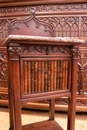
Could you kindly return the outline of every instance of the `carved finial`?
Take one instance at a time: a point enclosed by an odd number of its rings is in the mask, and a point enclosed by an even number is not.
[[[32,8],[31,7],[30,13],[34,15],[35,14],[35,10]]]

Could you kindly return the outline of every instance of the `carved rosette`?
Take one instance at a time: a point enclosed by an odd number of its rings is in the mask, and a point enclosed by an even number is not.
[[[79,58],[80,52],[78,47],[74,47],[72,50],[72,52],[73,58],[77,60]]]
[[[18,58],[20,56],[21,52],[21,48],[19,47],[9,47],[8,49],[10,57],[13,58]]]

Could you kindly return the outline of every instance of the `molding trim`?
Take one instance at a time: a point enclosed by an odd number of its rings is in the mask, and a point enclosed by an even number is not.
[[[75,3],[79,2],[80,3],[87,2],[86,0],[73,0],[69,1],[71,0],[65,0],[67,1],[63,0],[35,0],[31,1],[33,0],[29,1],[30,0],[21,1],[21,5],[20,2],[20,0],[17,1],[13,0],[3,0],[5,1],[1,0],[0,1],[0,7],[5,7],[16,6],[29,5],[33,5],[46,4],[50,4],[63,3]]]

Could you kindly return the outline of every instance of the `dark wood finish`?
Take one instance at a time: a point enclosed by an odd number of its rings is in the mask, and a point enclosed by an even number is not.
[[[5,42],[5,44],[7,47],[8,63],[9,77],[8,82],[9,86],[8,91],[9,89],[9,102],[10,112],[9,110],[10,116],[10,130],[14,129],[15,130],[24,130],[22,129],[21,118],[21,105],[31,101],[51,100],[49,103],[49,121],[54,119],[54,109],[55,99],[66,96],[68,99],[68,119],[67,130],[74,130],[75,120],[76,90],[77,78],[76,80],[77,74],[78,57],[79,53],[79,46],[77,46],[85,41],[83,40],[71,38],[59,38],[34,36],[14,35],[9,35],[9,36]],[[50,123],[48,129],[54,129],[62,130],[62,128],[56,125],[56,126],[51,127],[52,124],[55,125]],[[47,120],[44,124],[41,121],[41,127],[42,125],[47,125],[43,128],[47,127],[48,122]],[[66,71],[64,71],[65,69],[64,62],[67,63],[67,67]],[[33,127],[37,126],[40,127],[40,124],[33,124]],[[27,130],[28,130],[29,126],[25,126],[27,127],[22,127]],[[49,71],[49,63],[51,67]],[[63,77],[62,73],[64,73],[65,77]],[[36,69],[36,63],[38,64]],[[58,71],[58,69],[60,70],[62,71]],[[63,84],[63,89],[62,87]]]
[[[5,1],[1,0],[0,3],[0,49],[0,105],[6,105],[8,101],[8,78],[7,71],[8,71],[7,67],[7,63],[2,61],[2,58],[6,60],[7,60],[7,54],[6,49],[3,43],[4,39],[9,35],[8,30],[9,23],[15,19],[18,18],[26,19],[26,17],[30,17],[30,11],[32,8],[35,9],[36,13],[36,18],[40,21],[44,22],[51,25],[53,29],[53,34],[54,36],[63,37],[78,37],[86,40],[87,41],[87,32],[86,27],[87,29],[87,22],[86,24],[87,18],[87,2],[84,0],[78,1],[80,0],[68,1],[69,0],[63,1],[57,1],[59,0],[52,1],[48,0],[48,1],[43,0],[39,1],[27,1],[29,0],[23,1],[17,1],[13,0],[11,1],[7,0]],[[87,77],[86,75],[87,71],[87,42],[84,43],[80,48],[81,53],[80,53],[78,69],[78,75],[77,94],[77,111],[86,111],[87,97],[87,81],[86,83]],[[61,99],[56,99],[56,110],[66,111],[67,109],[67,104],[68,102],[66,98],[59,98]],[[29,108],[30,105],[30,109],[31,108],[36,105],[36,108],[39,109],[48,109],[48,105],[47,102],[49,101],[43,101],[41,102],[35,103],[35,102],[28,105],[26,106],[25,104],[25,107]],[[83,78],[83,82],[82,80]]]

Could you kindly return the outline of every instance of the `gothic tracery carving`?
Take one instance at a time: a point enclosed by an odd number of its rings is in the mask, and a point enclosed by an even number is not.
[[[79,25],[78,27],[79,23],[79,17],[77,16],[74,17],[70,16],[59,16],[55,17],[43,17],[45,18],[41,17],[37,18],[42,21],[44,21],[51,24],[53,27],[54,31],[56,35],[56,36],[61,37],[78,37],[79,35],[78,36],[79,30]]]
[[[87,38],[87,16],[82,16],[81,19],[81,37]]]
[[[52,51],[55,55],[55,53],[58,54],[56,53],[61,54],[62,53],[66,54],[70,54],[70,48],[66,47],[59,47],[55,46],[57,47],[51,46],[25,46],[27,47],[22,47],[22,53],[26,53],[24,52],[29,53],[33,54],[31,53],[36,54],[34,53],[39,54],[40,54],[40,53],[48,55],[52,53]]]

